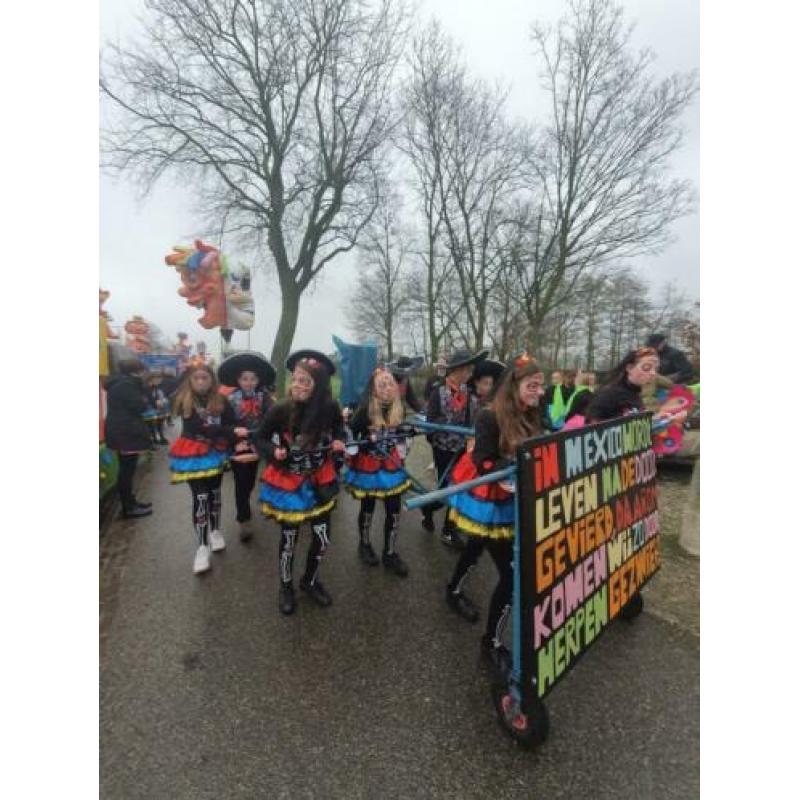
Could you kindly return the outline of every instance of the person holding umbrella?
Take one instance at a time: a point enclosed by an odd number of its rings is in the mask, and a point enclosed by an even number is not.
[[[259,455],[253,443],[253,437],[273,403],[270,391],[274,384],[276,372],[272,365],[261,353],[253,351],[242,351],[228,356],[218,367],[218,378],[221,385],[234,388],[227,398],[236,418],[236,425],[248,429],[248,437],[243,437],[236,442],[230,464],[234,477],[237,514],[236,518],[239,525],[239,537],[242,542],[249,541],[253,537],[252,516],[250,498],[258,475]]]
[[[464,349],[458,349],[452,353],[446,362],[444,381],[433,389],[427,403],[427,422],[467,427],[473,426],[478,409],[478,401],[469,391],[467,383],[471,376],[474,366],[486,359],[489,350],[483,350],[476,354]],[[456,433],[437,431],[430,435],[429,440],[432,447],[438,480],[441,484],[454,463],[465,448],[465,437]],[[442,542],[447,546],[463,549],[465,542],[451,520],[447,509],[441,535]],[[423,528],[431,533],[434,529],[433,512],[442,504],[432,504],[423,509]]]

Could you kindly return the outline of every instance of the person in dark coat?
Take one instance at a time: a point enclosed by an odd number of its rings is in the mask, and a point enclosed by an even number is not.
[[[137,359],[126,359],[119,363],[120,374],[113,375],[106,381],[107,401],[107,416],[105,426],[107,447],[117,452],[119,467],[117,487],[122,507],[123,518],[136,518],[152,514],[152,504],[140,502],[136,499],[133,488],[133,482],[139,454],[150,450],[151,440],[149,429],[142,416],[148,407],[144,378],[147,371],[145,365]]]
[[[685,384],[690,383],[694,375],[694,369],[685,354],[680,350],[667,344],[666,335],[659,333],[649,335],[646,341],[646,346],[654,348],[657,352],[659,360],[659,374],[677,384]]]

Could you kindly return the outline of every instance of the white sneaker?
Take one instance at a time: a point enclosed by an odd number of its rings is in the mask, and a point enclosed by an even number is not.
[[[226,543],[222,533],[217,530],[212,530],[209,535],[209,541],[212,553],[225,549]]]
[[[194,561],[193,570],[194,574],[198,574],[209,570],[211,566],[210,559],[210,552],[208,546],[202,545],[197,549]]]

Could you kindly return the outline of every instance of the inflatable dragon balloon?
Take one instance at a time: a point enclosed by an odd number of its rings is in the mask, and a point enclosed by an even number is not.
[[[173,252],[165,257],[165,263],[175,268],[180,276],[182,285],[178,292],[191,305],[204,311],[198,322],[205,329],[219,327],[226,341],[230,341],[233,330],[249,330],[254,324],[254,305],[250,286],[251,278],[249,270],[245,267],[234,269],[229,266],[226,257],[216,248],[197,239],[192,247],[173,246]]]

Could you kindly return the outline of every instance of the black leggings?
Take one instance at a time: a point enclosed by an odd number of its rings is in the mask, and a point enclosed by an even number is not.
[[[118,452],[119,467],[117,483],[117,487],[123,509],[128,510],[134,506],[135,502],[135,498],[133,490],[133,481],[138,459],[138,454],[134,453],[130,454],[125,454]]]
[[[230,461],[234,477],[237,514],[236,518],[239,523],[249,521],[252,516],[250,504],[250,496],[254,487],[258,473],[259,461],[244,462]]]
[[[448,587],[451,592],[457,594],[461,593],[467,578],[477,562],[484,549],[488,551],[496,566],[499,574],[499,579],[491,599],[485,635],[493,637],[495,646],[502,644],[502,635],[511,610],[513,587],[513,539],[492,539],[484,537],[468,536],[466,547],[460,557]]]
[[[208,530],[219,530],[221,519],[221,493],[222,473],[209,478],[190,480],[188,482],[192,495],[192,519],[194,528],[198,541],[198,545],[208,545]]]
[[[449,484],[453,466],[454,459],[457,460],[459,454],[449,451],[434,447],[432,448],[437,477],[437,481],[441,480],[442,476],[447,472],[448,476],[441,488]],[[442,507],[446,507],[445,518],[443,526],[444,531],[450,530],[453,526],[450,520],[449,507],[441,501],[438,501],[423,507],[423,516],[427,519],[432,520],[434,512]]]
[[[385,511],[384,530],[384,554],[394,554],[398,530],[401,505],[401,494],[383,498]],[[365,545],[370,543],[370,530],[376,504],[377,498],[372,495],[361,499],[361,506],[358,517],[358,523],[360,542]]]
[[[330,515],[327,514],[310,522],[311,534],[311,541],[308,548],[304,580],[312,586],[317,580],[321,561],[330,542]],[[293,578],[293,566],[299,530],[299,525],[282,524],[279,551],[279,574],[281,582],[285,585],[291,585]]]

